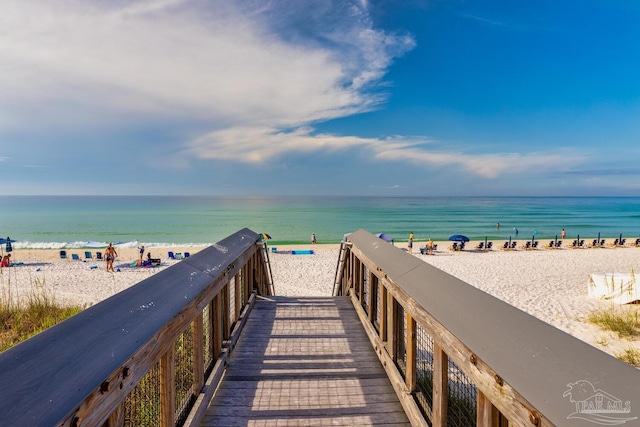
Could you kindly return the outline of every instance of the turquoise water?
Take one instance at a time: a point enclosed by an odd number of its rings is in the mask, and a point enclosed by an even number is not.
[[[214,243],[244,227],[271,235],[271,244],[296,244],[309,242],[311,233],[315,231],[319,243],[338,243],[346,233],[363,228],[375,233],[384,232],[398,241],[406,241],[410,232],[414,232],[417,240],[446,240],[451,234],[463,234],[474,240],[516,238],[514,227],[519,231],[518,238],[554,238],[565,227],[568,237],[594,238],[600,233],[603,238],[618,237],[620,233],[629,238],[640,237],[640,198],[554,198],[470,197],[466,198],[378,197],[263,197],[241,198],[194,196],[108,196],[0,196],[0,236],[17,239],[16,247],[54,248],[78,246],[87,241],[140,243],[150,245],[198,245]],[[500,230],[495,229],[498,222],[502,224]]]

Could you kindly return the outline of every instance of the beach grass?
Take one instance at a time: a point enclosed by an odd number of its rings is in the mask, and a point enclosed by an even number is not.
[[[49,295],[42,289],[32,291],[29,295],[19,300],[7,297],[6,293],[0,299],[0,351],[4,351],[21,342],[70,317],[82,311],[84,307],[72,305],[59,305],[53,296]]]
[[[616,353],[615,356],[622,361],[635,367],[640,368],[640,350],[634,347],[629,347],[620,353]]]
[[[621,307],[617,309],[613,308],[599,310],[591,313],[588,318],[589,322],[597,325],[604,330],[611,331],[617,333],[620,338],[624,337],[628,338],[640,335],[640,310],[636,307]]]

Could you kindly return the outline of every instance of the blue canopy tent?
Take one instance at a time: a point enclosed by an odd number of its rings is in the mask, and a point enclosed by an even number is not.
[[[394,239],[392,238],[388,235],[384,233],[379,233],[375,236],[387,242],[394,243]]]

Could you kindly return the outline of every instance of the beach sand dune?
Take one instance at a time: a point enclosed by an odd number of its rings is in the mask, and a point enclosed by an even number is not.
[[[453,252],[447,250],[449,242],[439,242],[435,256],[413,254],[418,258],[578,338],[612,354],[618,353],[631,346],[640,349],[638,342],[622,339],[587,322],[586,318],[593,310],[610,308],[609,303],[588,297],[588,280],[591,273],[627,273],[640,271],[640,248],[629,247],[623,248],[538,250],[494,251],[483,252],[472,250]],[[115,264],[121,271],[114,273],[106,273],[103,262],[94,260],[76,261],[59,259],[57,250],[15,250],[13,260],[25,264],[0,270],[0,284],[4,298],[17,299],[42,290],[52,294],[57,301],[85,305],[95,304],[177,262],[167,259],[167,248],[147,248],[163,260],[163,265],[157,268],[133,268],[129,265],[138,258],[136,249],[121,250]],[[288,247],[278,246],[279,252],[295,249],[314,249],[314,255],[292,255],[288,253],[269,253],[276,293],[287,296],[327,296],[332,294],[340,245],[298,245]],[[203,248],[171,248],[175,252],[196,252]],[[398,246],[406,251],[406,244]],[[420,244],[415,243],[415,253]],[[475,247],[473,241],[467,247]]]

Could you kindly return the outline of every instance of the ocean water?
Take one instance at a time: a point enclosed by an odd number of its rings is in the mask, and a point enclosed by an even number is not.
[[[134,246],[138,244],[167,246],[180,245],[200,245],[214,243],[244,227],[272,236],[271,245],[309,243],[311,233],[316,233],[319,243],[339,243],[345,234],[363,228],[373,233],[385,232],[397,241],[406,241],[410,232],[414,233],[417,241],[446,239],[453,234],[463,234],[474,240],[498,240],[512,238],[529,239],[534,235],[539,239],[554,238],[564,228],[571,239],[578,235],[585,239],[617,237],[621,234],[628,239],[640,237],[640,198],[613,198],[475,197],[438,198],[420,197],[240,197],[170,196],[0,196],[0,236],[17,240],[14,247],[45,248],[78,247],[87,241],[120,242]]]

